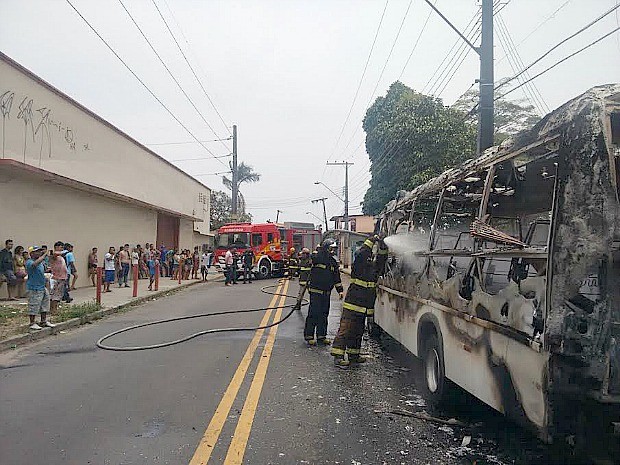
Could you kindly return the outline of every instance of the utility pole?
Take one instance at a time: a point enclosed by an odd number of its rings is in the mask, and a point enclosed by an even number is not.
[[[349,162],[344,161],[342,162],[327,162],[327,166],[345,166],[345,175],[344,198],[344,229],[349,231],[349,211],[348,188],[348,168],[355,163]]]
[[[327,199],[328,198],[324,197],[322,198],[311,200],[312,203],[322,202],[323,205],[324,219],[326,231],[328,231],[329,230],[327,217],[326,212],[325,202]]]
[[[482,0],[482,16],[481,23],[482,29],[481,44],[479,49],[480,61],[479,100],[479,120],[478,143],[478,154],[482,152],[493,145],[494,141],[494,66],[493,62],[494,58],[493,43],[493,0]]]
[[[279,221],[279,214],[282,213],[283,213],[283,211],[278,209],[277,212],[276,219],[276,223],[280,222]]]
[[[480,57],[480,76],[478,80],[479,86],[479,98],[478,137],[477,146],[479,154],[493,145],[494,139],[494,65],[493,61],[494,57],[493,44],[493,0],[481,0],[482,8],[481,7],[482,14],[481,23],[482,27],[481,36],[481,44],[478,48],[470,42],[433,4],[430,0],[425,0],[428,5],[471,47]]]
[[[232,167],[231,165],[232,173],[232,213],[233,221],[238,221],[238,181],[237,158],[237,126],[233,124],[233,140]]]

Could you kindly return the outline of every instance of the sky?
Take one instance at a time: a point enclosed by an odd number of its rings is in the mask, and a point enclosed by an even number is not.
[[[310,200],[326,197],[327,217],[343,214],[344,166],[326,166],[327,161],[352,161],[349,171],[350,214],[359,214],[370,176],[361,123],[366,109],[397,79],[418,91],[438,96],[449,106],[474,84],[479,72],[479,58],[471,50],[459,66],[448,72],[444,58],[461,46],[457,34],[421,0],[121,0],[69,0],[147,86],[198,139],[202,140],[211,153],[196,143],[112,53],[65,0],[0,0],[0,50],[27,68],[215,190],[226,190],[217,174],[226,171],[232,144],[228,139],[233,123],[238,127],[238,160],[252,166],[262,177],[258,183],[240,187],[255,221],[275,220],[279,209],[279,221],[320,222],[323,206]],[[617,4],[620,0],[501,0],[503,7],[495,17],[495,80],[508,77]],[[620,81],[620,31],[534,80],[535,89],[514,92],[511,97],[534,103],[543,114],[596,85]],[[620,25],[620,8],[551,53],[529,71],[532,76]],[[462,31],[479,18],[479,0],[435,0],[435,5]],[[194,104],[196,111],[169,75],[123,8],[123,3]],[[154,5],[158,7],[203,86],[197,82]],[[504,43],[512,41],[520,58],[505,58]],[[533,100],[535,91],[543,98]]]

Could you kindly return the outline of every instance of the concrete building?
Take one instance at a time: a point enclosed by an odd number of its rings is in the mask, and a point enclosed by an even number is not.
[[[374,228],[375,220],[373,216],[369,215],[349,215],[350,226],[350,230],[354,232],[365,233],[370,233],[374,232]],[[334,222],[334,229],[338,230],[341,229],[345,229],[344,218],[343,216],[335,216],[329,219]]]
[[[164,244],[168,247],[191,248],[213,242],[209,227],[210,209],[210,189],[5,55],[0,53],[0,196],[0,248],[4,247],[4,240],[11,237],[16,245],[48,244],[50,248],[57,239],[74,244],[79,276],[78,285],[87,285],[87,257],[91,247],[99,247],[100,264],[109,246],[151,243]]]

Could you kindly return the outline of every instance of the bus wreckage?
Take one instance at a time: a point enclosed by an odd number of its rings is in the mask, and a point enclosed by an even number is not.
[[[390,249],[390,259],[379,283],[374,323],[423,360],[427,390],[437,400],[445,394],[450,380],[500,412],[534,429],[545,442],[583,444],[585,438],[598,440],[617,451],[620,418],[620,84],[597,86],[544,117],[535,127],[407,192],[401,191],[381,213],[379,226]]]

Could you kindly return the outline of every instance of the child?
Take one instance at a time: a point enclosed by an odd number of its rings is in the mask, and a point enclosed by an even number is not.
[[[159,256],[159,252],[157,252],[149,256],[147,263],[149,271],[149,283],[148,290],[151,291],[153,290],[153,285],[155,278],[156,270],[156,266],[159,261],[158,256]]]

